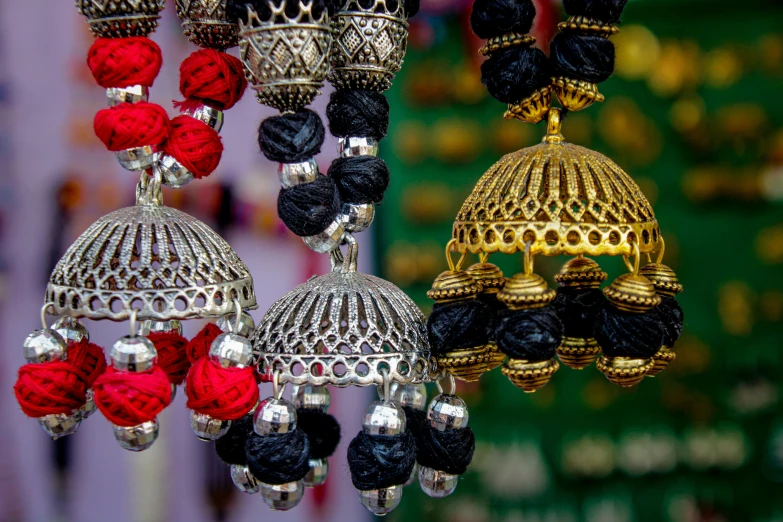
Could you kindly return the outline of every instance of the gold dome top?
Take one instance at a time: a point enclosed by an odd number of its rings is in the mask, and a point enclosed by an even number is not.
[[[562,287],[587,288],[599,288],[602,282],[607,279],[607,275],[594,260],[583,257],[576,257],[566,262],[560,272],[553,277]]]
[[[541,144],[506,155],[486,172],[464,203],[453,225],[453,237],[456,241],[455,250],[459,252],[512,253],[524,249],[526,243],[530,242],[532,254],[557,255],[630,255],[633,251],[632,243],[637,243],[642,254],[654,250],[660,238],[660,231],[651,206],[633,179],[611,160],[600,153],[565,142],[560,132],[559,111],[553,108],[550,112],[549,131]]]
[[[511,310],[516,310],[540,308],[552,302],[556,298],[556,293],[553,289],[549,288],[545,280],[539,275],[532,273],[528,274],[522,273],[518,273],[509,279],[503,288],[497,295],[497,299],[503,303]]]
[[[620,310],[636,313],[643,313],[657,306],[661,301],[661,297],[656,293],[656,289],[651,281],[642,275],[623,274],[613,281],[611,285],[604,289],[603,291],[608,300]]]
[[[481,292],[482,287],[468,272],[461,270],[450,270],[441,273],[434,281],[431,289],[427,293],[428,297],[438,302],[447,302],[461,300],[474,299]]]
[[[496,293],[502,288],[506,281],[503,272],[495,264],[483,262],[471,265],[466,272],[477,282],[482,286],[482,293],[489,294]]]
[[[648,278],[653,284],[658,294],[663,296],[672,297],[683,291],[683,285],[679,283],[678,279],[674,271],[668,266],[656,262],[645,265],[638,273]]]

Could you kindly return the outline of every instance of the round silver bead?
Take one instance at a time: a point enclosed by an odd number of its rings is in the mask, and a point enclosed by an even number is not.
[[[94,393],[93,389],[88,389],[86,393],[86,400],[84,405],[80,409],[81,420],[85,420],[94,414],[97,410],[94,400]]]
[[[85,326],[80,323],[77,318],[69,317],[62,317],[56,321],[52,327],[63,339],[67,345],[73,342],[78,343],[85,339],[89,342],[89,333]]]
[[[403,486],[400,485],[390,487],[359,492],[362,505],[375,515],[380,516],[386,515],[398,506],[402,498]]]
[[[304,486],[303,481],[299,481],[276,485],[261,483],[260,492],[264,501],[272,510],[279,511],[287,511],[298,505],[304,494]]]
[[[353,232],[361,232],[369,228],[374,220],[375,206],[373,203],[361,204],[343,203],[341,210],[341,217],[343,221],[343,226],[346,231]]]
[[[282,433],[287,433],[296,429],[297,423],[296,409],[293,404],[283,399],[277,399],[270,397],[259,403],[254,414],[254,429],[255,433],[262,436],[271,434]]]
[[[62,360],[66,360],[66,343],[62,336],[54,330],[50,329],[39,329],[28,335],[23,344],[23,355],[27,362],[32,363],[42,363]]]
[[[329,390],[324,386],[314,386],[310,384],[294,385],[292,395],[292,402],[297,409],[304,409],[317,410],[326,413],[330,407],[331,398]]]
[[[399,435],[406,431],[406,415],[399,405],[391,401],[375,401],[369,406],[364,415],[362,426],[364,432],[371,435]]]
[[[149,88],[145,86],[137,85],[122,88],[116,87],[111,87],[106,89],[106,93],[108,104],[111,107],[124,103],[136,103],[144,101],[145,103],[149,98]]]
[[[279,163],[278,170],[279,180],[283,187],[288,188],[298,185],[309,183],[314,181],[318,178],[319,174],[317,162],[313,157],[303,162],[295,163]]]
[[[202,122],[218,132],[222,129],[224,119],[224,115],[223,111],[202,104],[195,107],[190,107],[183,111],[182,113]]]
[[[115,342],[110,353],[110,361],[113,368],[120,371],[137,372],[143,372],[152,368],[157,363],[157,352],[152,342],[145,337],[139,336],[124,337]]]
[[[204,441],[214,441],[226,434],[231,426],[231,421],[226,421],[214,418],[208,415],[191,410],[190,415],[190,420],[191,428],[198,438]]]
[[[165,333],[174,332],[182,336],[182,326],[181,321],[177,320],[161,321],[146,320],[141,322],[140,329],[140,335],[147,336],[151,333]]]
[[[378,156],[379,145],[378,140],[372,137],[343,137],[338,139],[338,150],[340,157],[345,158],[357,156]]]
[[[216,337],[210,346],[209,355],[212,360],[224,368],[243,368],[251,365],[254,359],[252,345],[248,338],[242,336],[234,333],[223,333]]]
[[[338,216],[325,230],[318,234],[302,237],[303,240],[310,249],[318,253],[325,253],[330,252],[339,246],[342,240],[345,231],[342,216]]]
[[[427,391],[424,384],[402,384],[394,382],[390,384],[390,394],[391,400],[403,407],[411,408],[417,410],[424,410],[427,405]]]
[[[431,468],[422,466],[419,469],[418,475],[421,488],[425,494],[433,498],[442,498],[451,495],[455,490],[458,484],[459,476],[442,471],[435,470]]]
[[[236,487],[236,488],[245,493],[252,494],[258,493],[260,490],[260,486],[258,482],[246,465],[242,465],[232,464],[230,467],[230,474],[232,481]]]
[[[160,150],[158,145],[148,145],[137,147],[119,151],[118,150],[115,154],[121,166],[127,170],[136,171],[145,170],[153,166],[157,160],[158,154]]]
[[[433,428],[443,431],[447,429],[456,429],[468,427],[469,415],[467,406],[463,400],[454,395],[450,395],[440,394],[433,399],[430,404],[427,413],[427,418]]]
[[[310,468],[307,474],[303,480],[306,487],[313,487],[321,485],[325,483],[328,473],[329,466],[327,458],[322,458],[320,459],[310,459],[308,463]]]
[[[51,414],[37,419],[42,429],[52,440],[56,440],[62,437],[76,433],[82,419],[82,416],[79,410],[75,410],[74,412],[66,414]]]
[[[173,189],[179,189],[191,182],[194,178],[193,174],[181,163],[171,155],[163,153],[159,158],[155,168],[161,174],[161,182],[166,186]]]
[[[135,426],[126,427],[113,425],[113,430],[115,438],[122,448],[134,452],[139,452],[148,449],[155,441],[158,437],[159,429],[159,424],[156,418],[154,420],[145,422]]]
[[[240,318],[239,326],[239,330],[235,332],[236,320],[236,314],[231,314],[220,317],[215,324],[224,332],[231,333],[235,333],[241,336],[249,338],[255,330],[255,324],[252,316],[248,313],[243,311]]]

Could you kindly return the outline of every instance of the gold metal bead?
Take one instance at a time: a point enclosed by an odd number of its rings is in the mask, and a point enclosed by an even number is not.
[[[501,351],[498,347],[496,343],[493,342],[488,345],[488,352],[487,367],[486,371],[490,371],[498,367],[504,363],[507,357],[507,355]]]
[[[643,313],[655,307],[661,302],[661,298],[656,292],[652,282],[644,276],[628,273],[620,276],[612,282],[612,284],[603,291],[608,300],[617,308],[624,311],[636,313]]]
[[[503,303],[511,310],[520,310],[540,308],[545,306],[552,302],[556,297],[556,293],[553,289],[549,288],[545,280],[540,276],[536,274],[532,274],[518,273],[508,280],[502,290],[497,293],[497,299]]]
[[[547,115],[551,106],[551,90],[548,86],[538,90],[528,97],[519,102],[508,105],[508,109],[504,114],[504,119],[517,119],[527,123],[535,124],[543,120]]]
[[[481,293],[486,294],[497,294],[506,282],[503,272],[495,265],[491,263],[477,263],[470,266],[466,271],[475,281],[481,285]]]
[[[598,90],[597,84],[587,82],[580,80],[576,80],[564,77],[557,77],[552,79],[552,88],[560,103],[564,108],[570,111],[580,111],[590,106],[595,102],[603,102],[605,98]]]
[[[516,359],[510,358],[504,364],[501,371],[513,384],[527,393],[531,393],[536,391],[545,385],[550,381],[552,376],[559,368],[559,364],[556,359],[552,359],[538,362],[532,362],[522,359]]]
[[[641,382],[653,366],[653,359],[639,359],[623,357],[612,357],[602,356],[596,362],[596,368],[606,376],[608,380],[622,387],[631,387]]]
[[[589,338],[588,339],[568,337],[564,337],[561,344],[557,349],[557,354],[559,358],[564,364],[573,369],[580,370],[585,368],[594,362],[601,353],[601,348],[595,339]]]
[[[677,294],[683,291],[683,285],[679,281],[674,271],[669,267],[660,263],[650,263],[641,268],[639,274],[645,277],[651,281],[659,295],[667,297],[673,297]]]
[[[676,354],[670,347],[663,346],[653,357],[653,365],[647,373],[647,376],[654,376],[656,375],[668,367],[668,365],[676,359]]]
[[[483,373],[487,371],[487,362],[490,357],[488,346],[483,345],[477,347],[455,350],[436,357],[438,368],[447,371],[456,378],[468,382],[474,382],[478,380]]]
[[[566,30],[583,33],[591,33],[596,36],[602,36],[606,38],[619,33],[619,28],[613,25],[604,23],[594,19],[579,15],[570,17],[564,22],[558,23],[558,28],[562,31]]]
[[[509,48],[515,46],[528,46],[532,45],[536,42],[536,38],[532,36],[520,33],[512,32],[488,39],[485,45],[479,49],[479,54],[485,56],[489,56],[490,54],[499,50]]]
[[[602,282],[607,279],[607,275],[594,260],[584,257],[575,257],[567,262],[558,274],[554,276],[555,281],[559,283],[561,287],[580,288],[599,288]]]
[[[427,292],[427,296],[439,303],[473,299],[482,291],[482,286],[474,280],[468,272],[460,270],[442,272],[434,281],[431,289]]]

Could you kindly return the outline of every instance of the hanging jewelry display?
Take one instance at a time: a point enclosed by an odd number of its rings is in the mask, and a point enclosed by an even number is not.
[[[485,173],[457,214],[447,252],[450,269],[437,277],[429,294],[436,302],[428,322],[431,350],[442,366],[459,379],[474,380],[504,359],[502,372],[517,386],[530,393],[549,382],[561,363],[580,370],[597,359],[596,367],[617,385],[632,386],[664,369],[676,356],[672,348],[681,331],[683,314],[674,297],[682,288],[672,270],[661,263],[665,246],[651,206],[633,180],[610,159],[598,153],[566,142],[561,132],[561,119],[570,111],[579,111],[604,100],[597,85],[610,77],[614,66],[614,46],[608,37],[618,32],[616,25],[626,0],[589,1],[568,0],[563,4],[570,18],[559,25],[560,33],[552,40],[550,57],[532,46],[536,39],[528,35],[536,12],[532,1],[475,1],[471,19],[472,29],[488,42],[479,52],[489,57],[481,66],[482,80],[492,96],[509,105],[504,117],[534,124],[547,118],[547,132],[541,144],[506,155]],[[561,287],[555,292],[532,268],[535,255],[574,255],[555,278]],[[601,291],[601,284],[607,277],[596,261],[585,256],[622,255],[630,270]],[[498,268],[487,261],[490,255],[524,252],[524,271],[505,280]],[[462,271],[462,264],[467,253],[479,254],[481,262]],[[640,268],[641,257],[657,251],[657,261]],[[462,255],[456,264],[451,260],[451,251]],[[555,98],[563,109],[551,106]]]
[[[21,368],[14,392],[25,414],[36,418],[52,439],[73,433],[97,406],[114,427],[114,436],[123,448],[141,452],[156,440],[159,428],[156,416],[170,403],[176,387],[188,374],[189,357],[200,348],[181,337],[181,319],[234,316],[240,326],[244,309],[256,307],[252,280],[245,265],[223,239],[197,219],[164,205],[160,186],[180,187],[192,179],[209,175],[219,162],[223,147],[217,134],[223,112],[240,98],[246,86],[237,59],[231,68],[231,58],[196,53],[183,63],[181,89],[187,100],[181,104],[183,114],[171,120],[160,106],[148,102],[149,90],[161,67],[161,51],[147,36],[155,29],[163,1],[94,3],[86,0],[76,3],[97,37],[88,54],[88,64],[98,84],[106,89],[109,108],[99,111],[95,119],[95,133],[126,169],[141,173],[134,206],[121,209],[99,219],[74,242],[57,264],[49,280],[41,313],[43,328],[29,335],[24,344],[24,354],[29,363]],[[130,321],[130,334],[113,344],[108,368],[101,348],[91,343],[81,319]],[[255,374],[248,358],[243,374],[227,369],[231,378],[251,380],[257,396],[235,412],[237,419],[246,414],[258,401]],[[214,358],[227,368],[237,357],[235,344],[230,349],[218,350]],[[47,313],[60,317],[51,328],[46,324]],[[253,356],[246,338],[247,356]],[[221,392],[233,389],[225,382]],[[204,73],[212,65],[213,74]]]

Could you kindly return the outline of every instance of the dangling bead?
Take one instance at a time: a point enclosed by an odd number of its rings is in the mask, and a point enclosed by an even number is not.
[[[681,334],[683,325],[683,313],[675,297],[679,293],[684,289],[673,270],[668,266],[658,263],[650,263],[640,269],[640,275],[647,277],[652,283],[661,299],[661,303],[655,308],[661,320],[664,330],[664,344],[653,357],[653,366],[646,375],[653,376],[663,371],[677,356],[673,348]]]
[[[468,268],[467,272],[475,281],[481,285],[481,292],[478,296],[478,300],[482,301],[489,307],[492,312],[492,323],[490,324],[488,349],[489,355],[487,362],[487,372],[501,365],[506,360],[506,354],[499,350],[495,341],[495,332],[500,312],[506,309],[505,305],[497,299],[497,294],[507,281],[502,272],[495,264],[485,262],[474,264]]]
[[[390,397],[392,401],[401,406],[406,416],[406,428],[416,439],[418,436],[426,419],[427,395],[427,391],[424,383],[414,384],[400,384],[395,382],[390,385]],[[413,470],[409,479],[405,482],[404,487],[411,484],[418,478],[418,464],[414,464]]]
[[[331,399],[329,391],[325,386],[314,386],[310,384],[296,385],[293,390],[292,400],[297,410],[297,417],[300,428],[307,434],[310,447],[309,471],[304,480],[304,486],[309,487],[319,486],[325,482],[329,467],[328,457],[332,455],[340,441],[340,427],[335,418],[327,413]]]

